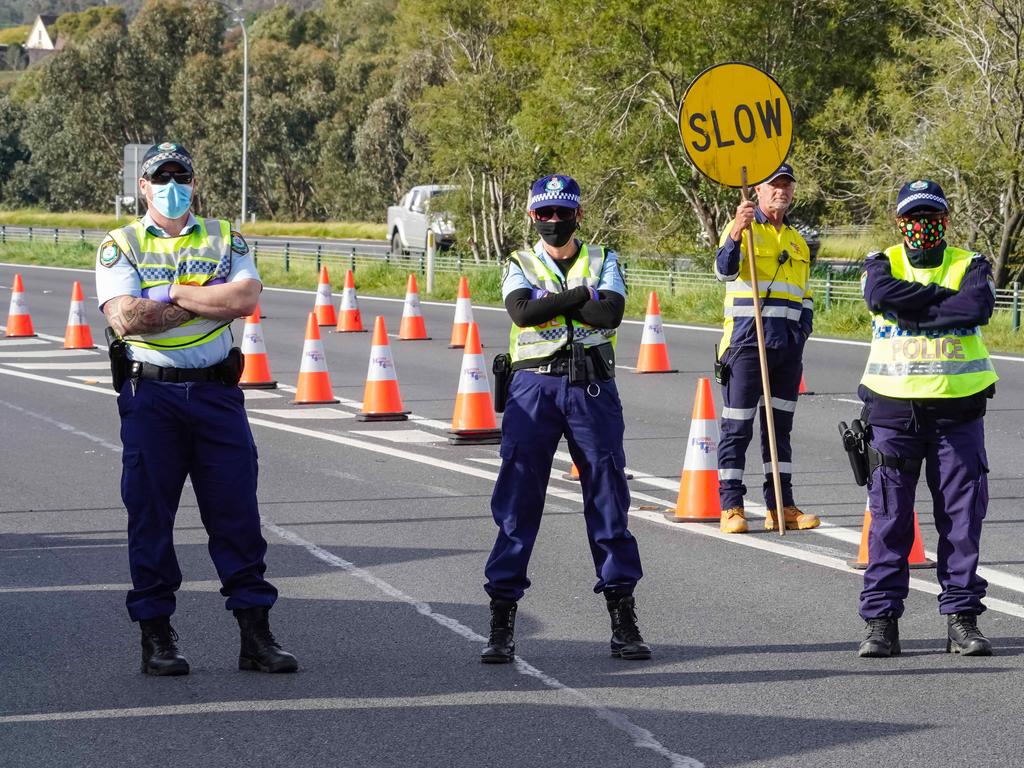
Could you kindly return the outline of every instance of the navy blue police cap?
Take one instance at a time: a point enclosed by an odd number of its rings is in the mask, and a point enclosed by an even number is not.
[[[150,147],[144,155],[140,170],[140,176],[145,177],[158,170],[161,165],[172,162],[177,163],[190,173],[194,172],[191,155],[182,145],[174,142],[163,142]]]
[[[896,215],[901,216],[913,211],[948,212],[948,205],[943,190],[939,184],[930,180],[916,180],[907,183],[899,190],[896,208]]]
[[[580,208],[581,191],[578,183],[569,176],[558,174],[552,174],[539,179],[532,185],[528,208],[531,211],[541,207],[550,206],[557,206],[571,208]]]

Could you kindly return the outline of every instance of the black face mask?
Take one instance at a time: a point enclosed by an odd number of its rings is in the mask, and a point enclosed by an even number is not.
[[[556,221],[543,221],[537,220],[533,222],[534,227],[545,243],[554,247],[559,247],[563,246],[569,242],[577,228],[577,222],[573,220],[564,221],[560,220]]]

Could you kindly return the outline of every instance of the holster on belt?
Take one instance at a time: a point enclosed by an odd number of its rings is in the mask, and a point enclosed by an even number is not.
[[[496,412],[500,413],[504,411],[507,400],[508,389],[512,378],[512,368],[510,355],[506,353],[495,355],[492,366],[492,372],[494,376],[495,384],[494,404]]]
[[[229,385],[236,385],[240,380],[244,367],[244,356],[239,347],[232,347],[227,357],[218,365],[218,374],[222,383]]]
[[[128,356],[126,342],[118,336],[112,328],[108,326],[104,331],[107,342],[110,362],[113,389],[119,393],[130,376],[131,361]]]

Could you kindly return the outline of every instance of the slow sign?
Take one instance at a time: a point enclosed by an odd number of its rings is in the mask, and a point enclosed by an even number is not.
[[[708,178],[731,187],[742,187],[744,167],[749,185],[757,184],[772,174],[787,157],[793,142],[793,124],[790,104],[778,83],[770,75],[751,65],[731,62],[713,66],[696,77],[685,93],[679,109],[679,130],[684,148],[691,162]]]

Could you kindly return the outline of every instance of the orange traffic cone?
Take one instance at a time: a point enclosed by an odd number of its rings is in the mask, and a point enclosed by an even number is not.
[[[430,340],[426,333],[425,325],[421,310],[417,283],[415,274],[409,273],[407,283],[407,288],[399,334],[399,340]]]
[[[915,509],[914,514],[914,539],[908,561],[908,566],[913,569],[935,568],[935,562],[926,558],[918,517]],[[863,570],[867,568],[869,561],[869,535],[872,518],[870,509],[866,506],[861,539],[857,559],[846,561],[850,567],[859,570]]]
[[[808,390],[804,376],[802,373],[798,391],[798,395],[813,395],[814,392]]]
[[[270,372],[265,344],[260,322],[261,314],[258,304],[253,313],[246,318],[243,334],[242,352],[244,361],[244,367],[238,386],[244,389],[253,388],[264,388],[268,389],[277,388],[277,382],[273,380]]]
[[[84,317],[84,298],[79,281],[74,281],[64,343],[64,349],[95,349],[92,336],[91,330]]]
[[[637,373],[676,373],[678,369],[671,369],[669,361],[657,293],[652,291],[649,296],[645,322],[636,370]]]
[[[461,348],[465,347],[469,324],[473,322],[472,308],[467,277],[460,275],[454,320],[449,348]]]
[[[340,402],[333,395],[318,325],[315,313],[309,313],[296,392],[293,404],[319,404]]]
[[[319,326],[334,326],[337,322],[337,316],[333,304],[333,300],[330,281],[326,266],[322,266],[320,271],[319,282],[315,302],[314,310],[317,320]]]
[[[5,337],[33,337],[38,335],[34,332],[31,319],[24,296],[24,287],[20,274],[15,274],[12,290],[9,313],[6,326]]]
[[[501,432],[497,424],[476,322],[471,322],[468,330],[459,383],[448,441],[452,445],[468,444],[480,445],[501,443]]]
[[[562,479],[573,482],[580,482],[580,477],[579,470],[576,464],[573,462],[569,471],[562,474]]]
[[[673,519],[679,522],[719,522],[721,515],[719,495],[718,462],[719,429],[716,417],[709,378],[699,378],[698,383],[678,496]]]
[[[377,315],[375,322],[362,410],[356,415],[357,421],[392,421],[407,420],[409,412],[404,409],[402,402],[395,368],[388,339],[384,318]]]
[[[366,331],[362,324],[360,312],[358,308],[357,297],[352,270],[347,270],[345,278],[337,325],[334,331],[339,333],[362,332]]]

